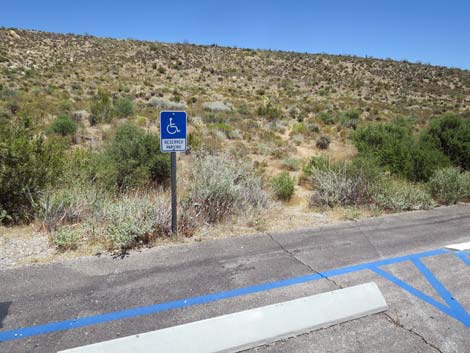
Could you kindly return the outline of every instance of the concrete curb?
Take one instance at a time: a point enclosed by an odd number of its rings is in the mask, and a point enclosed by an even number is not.
[[[453,244],[445,246],[446,249],[457,251],[465,251],[470,250],[470,242],[465,242],[467,243]]]
[[[374,282],[364,284],[258,308],[199,321],[141,334],[62,351],[58,353],[168,353],[178,353],[197,352],[201,353],[218,352],[236,352],[337,324],[387,310],[388,307],[380,290]]]

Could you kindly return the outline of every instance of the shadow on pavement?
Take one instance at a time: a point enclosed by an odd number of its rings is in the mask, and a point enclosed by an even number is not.
[[[6,317],[8,313],[8,310],[11,304],[11,302],[0,302],[0,328],[4,327],[3,326],[2,323],[3,321]]]

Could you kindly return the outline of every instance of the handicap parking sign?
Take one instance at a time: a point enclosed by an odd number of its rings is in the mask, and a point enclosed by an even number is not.
[[[187,130],[186,126],[187,122],[187,114],[183,111],[162,111],[160,114],[160,146],[161,152],[182,152],[186,151],[186,142],[187,138],[186,134]]]

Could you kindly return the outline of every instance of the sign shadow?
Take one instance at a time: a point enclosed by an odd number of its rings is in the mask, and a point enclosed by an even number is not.
[[[12,302],[0,302],[0,328],[3,328],[3,321],[6,317],[8,315],[8,311],[10,306]]]

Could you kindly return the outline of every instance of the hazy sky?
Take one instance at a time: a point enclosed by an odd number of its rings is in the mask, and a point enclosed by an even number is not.
[[[127,1],[91,0],[0,0],[0,26],[36,29],[56,32],[87,33],[99,36],[178,42],[188,41],[199,44],[214,44],[242,47],[288,50],[317,53],[348,54],[424,62],[433,64],[470,69],[470,0],[444,0],[440,1],[402,0],[385,1],[285,0],[239,0],[235,1],[213,0],[186,1],[176,0],[163,1],[137,0]]]

